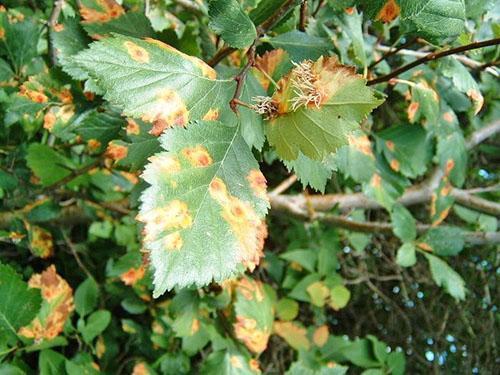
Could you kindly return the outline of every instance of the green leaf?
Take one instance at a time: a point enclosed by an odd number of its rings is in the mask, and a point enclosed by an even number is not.
[[[300,152],[297,159],[290,161],[283,160],[283,162],[289,171],[295,173],[305,189],[308,186],[323,193],[324,193],[325,187],[328,180],[331,177],[333,169],[331,163],[322,162],[308,158],[301,153]]]
[[[297,317],[299,310],[299,304],[294,300],[288,298],[284,298],[279,300],[276,306],[276,312],[279,319],[285,321],[289,321],[293,320]]]
[[[430,38],[432,40],[449,37],[457,36],[464,30],[465,16],[465,6],[463,0],[399,0],[401,11],[401,21],[404,26],[424,37]]]
[[[426,119],[427,123],[434,124],[438,122],[440,114],[439,99],[438,93],[424,81],[422,81],[415,85],[411,86],[411,102],[407,110],[408,118],[411,123]]]
[[[216,72],[201,60],[184,54],[172,47],[154,39],[143,40],[115,35],[115,37],[93,43],[90,48],[72,58],[76,65],[88,73],[105,93],[104,98],[124,110],[124,114],[153,124],[151,134],[158,135],[166,128],[185,125],[191,120],[206,118],[214,119],[219,113],[222,119],[234,119],[234,114],[226,110],[235,87],[234,80],[216,80]]]
[[[333,153],[340,147],[348,143],[348,137],[354,130],[359,129],[359,123],[376,107],[381,104],[381,100],[376,98],[374,91],[366,86],[366,81],[360,76],[355,74],[353,70],[339,64],[334,57],[322,58],[315,62],[308,61],[298,65],[288,74],[278,82],[280,90],[276,91],[272,98],[273,111],[266,114],[269,120],[265,127],[267,136],[271,145],[275,147],[278,154],[283,160],[294,160],[298,158],[300,152],[312,159],[321,160]]]
[[[365,368],[376,367],[380,367],[381,363],[374,357],[373,352],[370,341],[366,339],[358,339],[346,347],[341,349],[341,353],[351,362],[356,365]]]
[[[297,249],[295,250],[288,251],[280,255],[280,258],[284,259],[290,262],[296,262],[310,272],[314,272],[315,270],[317,259],[317,253],[310,249]]]
[[[257,37],[257,33],[254,24],[242,8],[238,1],[234,0],[211,0],[209,3],[209,26],[215,33],[219,34],[226,43],[231,46],[237,48],[244,48],[250,46]]]
[[[275,37],[269,38],[260,38],[268,42],[275,48],[281,48],[288,52],[292,60],[292,61],[299,62],[308,59],[318,59],[320,56],[327,55],[329,50],[333,49],[333,44],[329,39],[310,35],[304,32],[296,30],[281,34]]]
[[[90,344],[94,338],[100,334],[106,329],[109,324],[111,320],[111,315],[109,311],[105,310],[98,310],[91,314],[87,319],[85,323],[82,327],[78,327],[80,332],[82,333],[82,336],[86,343]]]
[[[30,288],[11,267],[0,263],[0,299],[3,303],[0,303],[0,337],[16,337],[19,329],[32,321],[38,313],[42,301],[39,290]]]
[[[457,300],[464,300],[466,292],[465,283],[461,276],[449,266],[446,262],[435,256],[424,252],[424,255],[428,260],[432,276],[437,285],[443,287],[446,291],[448,293]]]
[[[428,251],[432,251],[438,255],[443,256],[452,256],[456,255],[462,251],[465,243],[463,231],[459,227],[442,226],[438,226],[440,227],[432,228],[425,233],[422,237],[418,239],[418,246]]]
[[[274,311],[273,302],[268,292],[262,283],[248,278],[243,278],[238,284],[236,290],[236,300],[234,305],[236,317],[236,321],[234,325],[235,336],[246,345],[249,350],[254,353],[259,354],[264,351],[267,347],[268,340],[272,330],[274,318]]]
[[[83,27],[91,37],[99,36],[99,38],[108,37],[113,34],[118,34],[135,37],[154,37],[155,34],[148,19],[143,12],[127,12],[119,17],[106,22],[97,22],[91,23],[85,22]]]
[[[335,285],[330,291],[330,305],[335,311],[339,310],[343,308],[347,305],[349,301],[351,296],[351,292],[345,286],[341,285]]]
[[[395,204],[391,213],[391,219],[393,226],[394,232],[403,242],[407,242],[412,241],[416,238],[416,224],[415,220],[409,211],[405,207],[400,204]]]
[[[260,116],[254,111],[241,105],[239,109],[240,114],[241,130],[242,136],[248,145],[255,148],[260,151],[264,145],[265,139],[262,115]],[[265,92],[261,85],[252,72],[249,72],[246,77],[241,96],[241,100],[247,103],[250,103],[254,97],[265,95]]]
[[[363,23],[363,16],[355,10],[350,14],[344,12],[341,20],[342,20],[343,31],[348,35],[349,39],[351,39],[352,46],[356,62],[363,67],[366,68],[367,64],[366,54],[365,50],[363,33],[362,29]]]
[[[158,153],[151,159],[142,176],[151,186],[143,194],[139,220],[145,223],[145,246],[151,253],[150,259],[154,270],[155,298],[176,286],[182,287],[192,285],[202,286],[214,281],[219,282],[235,275],[247,267],[251,269],[258,263],[265,236],[264,218],[268,207],[265,178],[259,170],[258,165],[249,148],[241,136],[238,127],[231,127],[219,122],[197,122],[189,125],[187,129],[176,128],[168,130],[161,139],[162,147],[169,152]],[[206,247],[209,239],[211,247]]]
[[[75,302],[75,308],[78,314],[82,317],[84,317],[95,309],[97,305],[97,300],[99,295],[99,291],[97,283],[91,278],[87,278],[84,282],[80,284],[76,290],[74,298]]]
[[[0,81],[8,81],[12,78],[14,77],[14,73],[11,68],[10,66],[4,59],[0,58]]]
[[[118,112],[110,108],[100,108],[98,109],[93,109],[84,113],[80,116],[72,123],[71,127],[77,134],[81,136],[84,141],[95,140],[99,141],[102,145],[106,145],[108,142],[117,137],[125,122]]]
[[[400,266],[405,267],[410,267],[416,264],[416,251],[415,246],[414,244],[410,242],[406,242],[398,249],[397,254],[396,261]]]
[[[56,54],[58,64],[63,66],[63,70],[71,75],[79,73],[76,72],[72,72],[70,67],[67,71],[65,66],[68,62],[68,58],[85,49],[89,43],[90,40],[85,33],[77,17],[68,17],[62,22],[58,28],[50,28],[50,36],[51,42]]]
[[[45,349],[40,352],[38,365],[39,367],[40,375],[57,375],[65,373],[65,357],[59,353],[49,349]]]
[[[348,177],[352,177],[357,182],[369,182],[375,172],[375,158],[372,150],[371,143],[367,136],[361,133],[356,132],[349,137],[349,145],[341,147],[337,152],[335,156],[335,161],[340,171]]]
[[[386,362],[389,369],[393,375],[401,375],[405,374],[406,360],[405,355],[403,352],[399,351],[395,351],[390,353],[389,354]]]
[[[35,175],[39,178],[42,185],[44,186],[48,186],[70,175],[73,168],[74,170],[74,164],[68,159],[46,145],[36,143],[32,143],[28,148],[26,159],[28,165]]]

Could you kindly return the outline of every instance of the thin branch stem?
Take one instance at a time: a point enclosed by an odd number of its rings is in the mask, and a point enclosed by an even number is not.
[[[308,11],[308,5],[307,0],[302,0],[302,2],[300,8],[300,16],[298,29],[303,32],[305,32],[307,23]]]
[[[368,66],[368,69],[371,69],[377,65],[381,62],[392,56],[402,50],[413,44],[416,40],[416,38],[414,38],[407,41],[396,48],[391,48],[383,55],[378,59],[372,63]]]
[[[279,184],[271,193],[273,195],[277,195],[281,194],[287,190],[297,181],[298,177],[294,174],[293,174]]]
[[[59,18],[62,8],[64,4],[64,0],[55,0],[54,3],[51,14],[47,22],[47,25],[49,29],[48,45],[50,61],[52,65],[56,65],[57,61],[56,51],[54,47],[50,37],[50,33],[54,32],[54,28]]]
[[[63,231],[61,231],[65,242],[67,246],[71,252],[76,261],[78,265],[86,275],[90,278],[94,279],[93,275],[90,272],[84,264],[79,256],[74,244],[72,242],[68,235]]]
[[[374,79],[367,82],[367,85],[372,85],[388,81],[392,78],[396,77],[401,74],[419,65],[448,56],[464,52],[470,50],[477,49],[500,44],[500,38],[494,38],[486,41],[476,42],[466,45],[442,51],[438,52],[434,52],[430,53],[425,56],[399,68],[386,75]]]
[[[312,14],[313,19],[315,16],[316,18],[316,16],[320,10],[323,6],[325,2],[325,0],[320,0],[316,8]]]
[[[234,78],[237,84],[233,97],[230,102],[230,108],[234,111],[232,112],[238,113],[237,106],[243,103],[239,100],[241,93],[246,77],[249,70],[255,63],[255,56],[256,48],[254,42],[247,52],[247,57],[248,61],[238,75]]]

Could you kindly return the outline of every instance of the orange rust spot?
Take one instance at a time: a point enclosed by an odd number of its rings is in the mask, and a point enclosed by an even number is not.
[[[236,316],[236,321],[233,325],[235,333],[236,338],[243,342],[248,349],[255,353],[259,353],[263,352],[266,348],[270,334],[262,330],[257,327],[257,322],[255,319],[249,318],[242,316]]]
[[[0,38],[1,40],[5,39],[5,29],[1,27],[0,28]]]
[[[95,0],[95,2],[98,7],[87,7],[81,3],[80,8],[80,14],[83,20],[82,23],[104,23],[119,17],[125,13],[123,8],[117,3],[113,0]]]
[[[255,372],[260,374],[261,373],[259,361],[253,358],[251,359],[250,359],[248,363],[251,370]]]
[[[443,118],[446,122],[451,123],[454,121],[454,117],[452,113],[450,112],[446,112],[443,114]]]
[[[125,272],[120,275],[120,279],[125,285],[129,285],[130,286],[134,285],[144,277],[145,273],[145,267],[142,265],[137,268],[131,268]]]
[[[441,191],[441,195],[444,196],[448,196],[450,193],[452,188],[451,184],[447,183],[442,189]]]
[[[433,251],[432,247],[428,244],[423,242],[419,242],[418,244],[417,242],[417,246],[421,248],[423,250],[429,252],[433,252]]]
[[[237,356],[234,355],[230,357],[230,362],[232,367],[240,369],[244,368],[243,367],[243,365],[241,361]]]
[[[349,15],[350,15],[354,14],[355,10],[355,7],[349,7],[345,9],[345,13]]]
[[[454,167],[455,165],[455,161],[452,159],[448,159],[446,163],[445,170],[445,174],[448,175]]]
[[[43,316],[41,313],[29,324],[21,328],[18,333],[23,336],[28,338],[32,338],[38,341],[45,339],[49,340],[54,338],[62,332],[66,321],[70,314],[74,310],[72,290],[68,283],[60,276],[56,272],[55,266],[51,265],[46,270],[39,274],[34,274],[27,284],[32,288],[36,288],[41,289],[41,294],[43,299],[41,311],[43,311]]]
[[[474,101],[474,113],[476,114],[482,109],[484,102],[484,98],[480,92],[475,89],[471,89],[467,91],[467,95]]]
[[[170,155],[162,154],[152,156],[148,159],[151,163],[151,167],[156,171],[162,174],[167,175],[176,173],[180,171],[181,167],[180,163],[176,157]]]
[[[162,133],[164,129],[174,126],[182,126],[186,125],[188,121],[189,113],[182,98],[178,94],[177,92],[169,89],[166,89],[159,93],[155,102],[150,105],[146,114],[142,116],[142,120],[153,124],[153,129],[149,132],[153,135],[158,136]]]
[[[384,5],[377,15],[376,20],[379,20],[386,23],[391,21],[395,19],[399,14],[400,13],[400,9],[398,5],[395,1],[396,0],[388,0]]]
[[[197,319],[193,319],[191,327],[191,335],[195,335],[194,334],[199,331],[200,327],[200,321]]]
[[[193,56],[190,56],[165,43],[155,39],[149,38],[145,38],[146,41],[172,53],[174,53],[189,61],[195,65],[201,72],[203,76],[209,79],[214,80],[216,79],[217,75],[216,71],[211,67],[203,61]]]
[[[394,171],[399,172],[400,168],[400,162],[396,159],[392,159],[390,163],[390,166]]]
[[[326,343],[328,339],[329,335],[329,330],[327,325],[322,325],[316,329],[313,335],[313,341],[315,345],[319,347],[323,347]]]
[[[53,28],[55,32],[60,32],[64,30],[64,24],[55,24]]]
[[[137,123],[137,122],[132,119],[127,119],[127,124],[126,131],[127,135],[136,135],[140,134],[140,127]]]
[[[105,156],[112,159],[112,160],[117,161],[124,159],[127,156],[128,152],[128,147],[123,145],[118,144],[111,142],[108,146],[105,152]]]
[[[416,114],[419,108],[419,103],[417,102],[411,102],[407,110],[407,113],[409,121],[412,122],[414,121]]]
[[[87,91],[85,91],[84,94],[85,98],[89,101],[93,101],[95,97],[95,94],[91,92]]]
[[[150,372],[144,362],[136,363],[133,369],[132,375],[150,375]]]
[[[393,141],[387,140],[385,143],[387,148],[391,151],[394,152],[395,148],[395,145]]]
[[[133,60],[138,62],[141,63],[147,63],[150,61],[149,54],[146,49],[145,49],[130,41],[126,41],[123,43],[127,51],[127,52]]]
[[[202,167],[206,167],[212,164],[213,161],[208,151],[205,147],[201,145],[196,145],[198,146],[184,148],[182,151],[183,156],[185,157],[192,166],[197,168]]]
[[[434,193],[431,196],[431,198],[430,213],[433,218],[436,214],[436,211],[437,195],[438,194]]]
[[[56,122],[56,118],[55,114],[51,111],[49,110],[44,116],[44,122],[43,127],[49,131],[51,131]]]
[[[175,231],[175,232],[169,234],[163,239],[163,243],[167,251],[175,250],[179,250],[182,246],[183,245],[183,241],[179,231]]]
[[[271,82],[268,77],[272,77],[279,64],[282,63],[285,58],[287,53],[282,49],[274,49],[266,52],[262,55],[257,57],[255,63],[255,67],[257,70],[257,77],[259,81],[266,91],[267,91]]]
[[[251,169],[247,177],[247,181],[248,181],[252,190],[256,196],[262,199],[266,200],[268,199],[267,194],[267,181],[265,177],[260,170],[256,169]]]
[[[379,174],[375,173],[372,178],[370,182],[370,183],[373,187],[378,189],[379,188],[381,187],[381,178]]]
[[[91,139],[87,141],[87,146],[89,150],[89,151],[94,152],[98,150],[101,146],[101,142],[95,139]]]
[[[364,135],[356,136],[352,134],[348,136],[348,140],[349,144],[360,152],[372,158],[374,158],[374,156],[371,147],[371,143],[367,135],[363,134]]]
[[[327,363],[327,367],[330,368],[332,368],[336,367],[336,363],[332,361],[330,361]]]
[[[203,120],[209,121],[213,121],[218,119],[220,115],[220,112],[218,108],[210,108],[208,112],[203,116]]]
[[[52,234],[48,231],[42,228],[37,226],[32,226],[30,232],[30,246],[33,254],[43,259],[45,259],[54,255],[54,247]]]
[[[258,281],[250,279],[243,277],[238,283],[236,288],[237,292],[241,294],[244,298],[250,301],[255,299],[258,302],[262,302],[264,298],[264,293],[262,283]]]

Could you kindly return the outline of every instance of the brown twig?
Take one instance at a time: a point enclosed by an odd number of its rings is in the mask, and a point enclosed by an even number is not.
[[[234,79],[237,83],[237,85],[233,97],[230,102],[230,107],[234,113],[238,113],[237,105],[246,105],[246,103],[241,102],[240,97],[247,74],[249,70],[255,63],[255,56],[256,48],[254,42],[247,52],[247,62],[240,72],[236,75]]]
[[[52,33],[60,15],[62,8],[64,4],[64,0],[55,0],[50,16],[47,22],[47,25],[49,29],[49,34]],[[52,65],[56,65],[57,61],[56,51],[49,35],[48,41],[48,45],[50,61]]]
[[[401,74],[419,65],[444,57],[464,52],[470,50],[492,46],[500,44],[500,38],[495,38],[489,40],[478,42],[470,43],[470,44],[454,48],[438,52],[434,52],[430,53],[425,56],[399,68],[386,75],[368,81],[366,85],[372,85],[388,81],[392,78],[396,77]]]
[[[76,261],[78,265],[81,269],[89,278],[94,279],[93,275],[90,272],[84,264],[79,256],[74,244],[72,242],[68,235],[63,231],[61,231],[62,233],[63,238],[66,244]]]
[[[271,193],[271,194],[276,195],[282,194],[284,192],[296,182],[298,178],[297,175],[293,174],[279,184]]]
[[[307,0],[302,0],[302,2],[300,8],[300,16],[298,29],[303,32],[305,32],[306,28],[308,12],[308,5]]]
[[[312,14],[313,19],[315,16],[316,18],[316,16],[320,10],[323,6],[325,2],[325,0],[320,0],[316,8]]]
[[[74,179],[75,178],[84,174],[97,167],[101,164],[101,160],[99,158],[94,161],[86,166],[81,168],[77,170],[73,170],[69,175],[44,188],[43,191],[44,193],[56,190],[60,187],[68,183]]]

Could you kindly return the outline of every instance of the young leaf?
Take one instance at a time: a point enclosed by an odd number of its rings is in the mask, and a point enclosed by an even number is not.
[[[315,62],[308,60],[298,65],[288,74],[277,83],[280,89],[275,92],[271,100],[268,113],[264,114],[270,119],[266,125],[266,134],[271,145],[275,147],[279,156],[285,160],[295,160],[299,155],[299,151],[311,159],[321,160],[348,143],[348,136],[355,130],[359,128],[359,123],[376,107],[381,104],[382,100],[376,98],[374,91],[366,86],[363,78],[355,73],[353,69],[339,64],[335,57],[322,57]]]
[[[221,114],[227,106],[235,87],[233,80],[218,80],[216,72],[201,60],[187,55],[160,41],[148,38],[143,40],[115,35],[115,37],[93,43],[90,48],[80,53],[72,58],[76,65],[88,73],[105,93],[104,98],[123,109],[125,115],[141,119],[154,125],[150,133],[160,135],[164,129],[174,126],[185,126],[189,121],[205,118],[214,119],[214,114]]]
[[[83,339],[90,344],[94,338],[100,334],[106,329],[109,324],[111,320],[111,315],[109,311],[105,310],[97,310],[88,317],[86,323],[81,327],[79,327],[79,330],[82,334]]]
[[[234,0],[211,0],[209,3],[209,17],[210,19],[209,26],[215,33],[219,34],[226,43],[231,46],[237,48],[244,48],[250,46],[257,37],[257,33],[254,24],[242,8],[238,1]]]
[[[267,211],[266,182],[255,159],[240,134],[238,126],[231,127],[219,122],[195,122],[186,129],[176,128],[168,130],[161,139],[163,149],[168,150],[151,157],[142,177],[151,185],[141,196],[142,205],[138,219],[145,223],[144,245],[151,253],[151,263],[154,269],[155,298],[174,286],[205,285],[213,280],[218,282],[235,275],[245,268],[253,269],[261,256],[266,229],[263,219]]]
[[[2,301],[0,304],[0,337],[15,337],[19,328],[29,323],[36,315],[40,308],[42,300],[38,290],[30,288],[11,267],[0,263],[0,300]]]
[[[446,262],[435,256],[427,253],[423,253],[428,260],[432,276],[434,280],[438,286],[442,286],[446,291],[448,293],[457,300],[464,300],[466,291],[465,287],[465,283],[461,276],[449,266]]]
[[[398,249],[397,254],[396,261],[400,266],[405,267],[409,267],[413,266],[416,262],[416,250],[414,244],[410,242],[406,242],[408,243],[405,243]]]
[[[74,300],[75,298],[75,308],[77,312],[81,317],[85,316],[94,310],[97,304],[97,300],[99,292],[97,283],[91,278],[87,278],[84,282],[80,284],[76,290]]]

